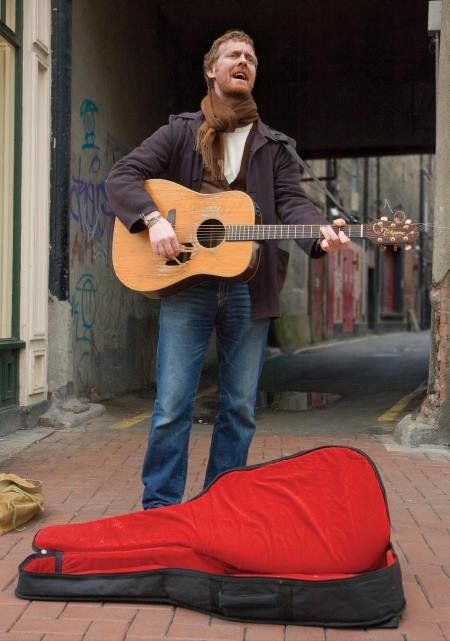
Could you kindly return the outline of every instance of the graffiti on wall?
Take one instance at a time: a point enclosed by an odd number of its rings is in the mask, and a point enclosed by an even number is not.
[[[80,113],[83,123],[85,139],[81,149],[99,149],[95,144],[95,113],[99,112],[96,105],[91,99],[85,99],[81,104]]]
[[[85,273],[79,279],[76,284],[70,301],[72,317],[75,321],[76,341],[90,343],[92,342],[92,334],[96,319],[97,305],[97,293],[98,289],[95,277],[90,273]]]
[[[70,215],[73,221],[79,226],[80,234],[74,234],[76,242],[72,258],[72,265],[75,259],[82,263],[90,257],[92,263],[97,258],[106,263],[110,263],[110,252],[112,229],[113,212],[107,196],[105,179],[109,169],[125,152],[122,146],[114,141],[111,136],[107,134],[105,151],[98,143],[98,138],[96,130],[96,117],[99,113],[99,108],[92,99],[87,98],[82,101],[80,108],[80,116],[83,128],[83,135],[80,154],[77,158],[74,173],[72,177],[70,192]]]
[[[72,175],[70,187],[70,199],[71,241],[70,256],[71,272],[73,276],[70,299],[74,346],[74,378],[78,390],[94,399],[97,390],[102,388],[107,377],[112,375],[109,366],[107,376],[102,370],[102,363],[112,364],[117,346],[116,324],[111,322],[111,318],[119,319],[123,313],[127,322],[128,308],[122,303],[125,292],[116,288],[111,265],[111,246],[114,214],[106,192],[106,178],[112,165],[127,152],[103,127],[101,107],[90,97],[83,98],[80,102],[78,144],[71,147],[76,151],[72,161]],[[117,383],[108,379],[107,387],[112,390]]]
[[[76,175],[72,179],[70,198],[70,209],[72,217],[86,234],[88,239],[94,239],[101,242],[109,225],[109,220],[114,215],[107,197],[105,183],[101,169],[100,156],[96,155],[87,162],[83,163],[84,159],[81,155],[78,159]]]

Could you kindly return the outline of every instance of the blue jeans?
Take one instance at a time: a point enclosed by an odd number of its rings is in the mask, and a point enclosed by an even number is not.
[[[252,321],[248,283],[233,283],[221,278],[192,288],[161,301],[160,329],[157,353],[157,395],[152,416],[148,445],[142,472],[144,490],[142,502],[144,509],[181,502],[184,492],[187,472],[189,439],[194,406],[202,368],[211,334],[215,326],[217,335],[219,408],[214,426],[205,480],[205,487],[223,471],[246,464],[248,451],[255,429],[255,405],[258,382],[263,363],[269,323],[268,319]]]

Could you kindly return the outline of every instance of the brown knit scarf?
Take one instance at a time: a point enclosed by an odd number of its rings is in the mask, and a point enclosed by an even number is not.
[[[205,117],[205,121],[199,128],[196,141],[195,148],[202,156],[204,165],[211,173],[213,178],[221,180],[224,178],[224,144],[222,132],[233,132],[238,125],[244,126],[258,119],[257,106],[251,95],[245,98],[232,109],[222,102],[214,90],[210,89],[201,102],[201,109]]]

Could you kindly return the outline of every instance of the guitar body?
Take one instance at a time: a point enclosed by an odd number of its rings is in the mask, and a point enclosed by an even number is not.
[[[158,209],[172,224],[183,250],[175,259],[167,259],[154,254],[151,248],[147,230],[131,234],[118,218],[115,222],[112,252],[114,270],[120,281],[126,286],[151,298],[158,298],[172,294],[212,277],[219,277],[235,280],[248,280],[255,274],[259,261],[259,253],[255,241],[296,238],[300,239],[321,238],[321,223],[292,225],[260,225],[252,199],[245,193],[238,191],[230,191],[211,194],[201,194],[169,181],[161,179],[152,179],[145,182],[145,188],[154,200]],[[385,217],[366,224],[352,224],[339,228],[351,238],[361,238],[366,237],[378,246],[393,246],[394,250],[402,244],[415,242],[419,226],[406,218],[403,212],[396,211],[391,222]]]
[[[255,225],[255,208],[252,199],[245,193],[238,191],[220,192],[216,194],[201,194],[169,181],[161,179],[152,179],[145,182],[145,187],[157,206],[159,212],[173,224],[178,239],[185,249],[175,260],[164,258],[153,253],[146,228],[143,232],[131,233],[119,219],[115,220],[112,252],[113,264],[116,275],[124,285],[151,298],[158,298],[173,294],[185,288],[201,282],[212,276],[228,278],[234,280],[248,280],[256,272],[259,258],[253,242],[243,241],[226,241],[225,236],[225,225]]]

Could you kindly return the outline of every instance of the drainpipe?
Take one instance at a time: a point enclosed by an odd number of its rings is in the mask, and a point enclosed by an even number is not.
[[[72,17],[72,0],[52,0],[52,51],[51,126],[52,130],[51,145],[51,180],[50,203],[50,243],[49,266],[49,291],[57,300],[64,301],[68,299],[69,281],[69,210],[71,110],[71,61],[72,43],[71,39]]]
[[[376,334],[379,330],[380,324],[381,296],[381,276],[380,272],[381,268],[381,251],[375,251],[375,268],[374,281],[375,279],[374,287],[375,291],[374,310],[374,331]],[[376,157],[376,164],[376,216],[378,219],[381,208],[380,191],[380,158]]]

